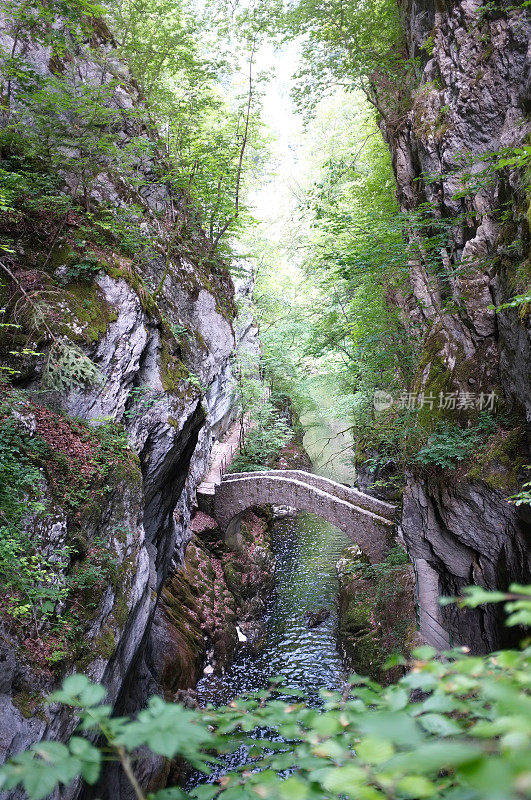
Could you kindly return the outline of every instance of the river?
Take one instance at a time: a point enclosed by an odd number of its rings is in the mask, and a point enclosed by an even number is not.
[[[299,690],[310,704],[319,704],[319,689],[342,689],[346,676],[336,645],[337,613],[335,603],[338,587],[335,566],[344,548],[352,543],[346,534],[317,516],[305,512],[275,519],[271,534],[271,546],[276,559],[276,588],[268,600],[262,635],[257,645],[241,643],[233,662],[224,675],[205,675],[196,686],[200,703],[226,704],[236,696],[266,688],[272,676],[283,676],[285,686]],[[315,414],[308,428],[312,444],[317,443],[320,460],[315,466],[315,472],[337,480],[345,480],[346,464],[336,457],[344,442],[339,446],[336,437],[330,435],[330,421]],[[223,773],[246,762],[246,752],[242,750],[223,758],[221,765],[217,766],[207,780],[213,782]],[[330,616],[317,627],[308,628],[306,614],[323,608],[329,610]],[[199,773],[194,773],[186,788],[206,780]]]
[[[264,633],[257,647],[242,643],[232,665],[223,676],[208,675],[203,678],[197,688],[201,702],[227,703],[234,695],[265,688],[271,675],[283,675],[287,686],[301,688],[309,699],[317,698],[319,687],[337,688],[343,683],[344,674],[335,641],[335,629],[337,621],[335,602],[337,587],[335,564],[344,548],[351,543],[346,534],[313,514],[299,513],[276,520],[272,533],[272,548],[277,560],[276,590],[269,598],[265,621]],[[305,613],[326,607],[330,612],[329,618],[315,628],[308,628]]]
[[[197,687],[200,703],[226,704],[236,695],[266,688],[270,677],[282,675],[286,686],[297,688],[310,704],[318,704],[320,688],[341,689],[346,677],[336,646],[335,629],[337,622],[335,599],[337,588],[335,564],[344,548],[351,543],[346,534],[313,514],[299,513],[275,520],[272,532],[272,548],[277,560],[276,591],[269,597],[263,634],[258,647],[242,643],[231,666],[223,676],[205,675]],[[215,767],[207,780],[213,783],[221,774],[246,762],[248,756],[244,748],[223,758],[221,765]],[[308,629],[305,612],[327,607],[331,615],[319,626]],[[206,779],[198,773],[194,773],[187,785],[188,789]]]

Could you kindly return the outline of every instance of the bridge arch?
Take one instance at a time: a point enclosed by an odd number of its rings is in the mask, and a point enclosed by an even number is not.
[[[240,473],[226,476],[215,488],[213,510],[215,518],[228,539],[236,540],[240,517],[249,507],[269,504],[290,506],[298,510],[314,513],[342,530],[362,549],[372,563],[377,563],[383,560],[392,542],[394,527],[394,506],[332,481],[302,471],[287,470],[249,473]]]

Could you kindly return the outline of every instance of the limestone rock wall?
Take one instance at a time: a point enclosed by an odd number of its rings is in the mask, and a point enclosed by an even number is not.
[[[504,587],[512,580],[529,579],[528,554],[529,520],[505,499],[523,480],[515,465],[529,462],[529,425],[531,418],[531,316],[526,305],[496,313],[491,308],[529,290],[531,279],[529,244],[529,173],[511,159],[506,150],[530,143],[530,21],[526,9],[505,3],[484,6],[479,0],[403,0],[400,5],[406,31],[407,56],[418,61],[409,86],[402,86],[381,127],[391,148],[401,209],[416,212],[427,202],[437,221],[446,226],[447,241],[440,249],[438,270],[430,269],[420,247],[418,259],[410,263],[408,289],[394,298],[402,310],[404,324],[422,340],[420,364],[414,391],[435,394],[497,392],[499,408],[518,434],[518,444],[492,454],[488,464],[476,465],[468,475],[460,471],[443,475],[411,473],[406,478],[402,531],[410,552],[427,564],[438,592],[453,592],[470,583]],[[489,611],[474,614],[467,633],[465,621],[447,610],[443,621],[455,638],[481,652],[501,643],[504,635]],[[510,163],[499,165],[504,156]]]
[[[212,258],[208,266],[193,255],[200,250],[203,234],[196,230],[189,243],[173,249],[173,227],[179,223],[179,200],[157,168],[162,157],[156,133],[142,122],[142,100],[126,68],[114,56],[111,36],[95,24],[92,53],[74,49],[59,70],[63,80],[109,87],[109,105],[116,110],[137,109],[113,132],[124,149],[132,137],[144,135],[150,146],[135,165],[136,184],[102,157],[99,173],[83,197],[67,168],[60,176],[60,192],[80,204],[65,216],[23,205],[3,216],[0,228],[14,245],[4,258],[10,273],[2,272],[4,320],[22,326],[18,341],[3,329],[0,336],[2,364],[16,367],[12,386],[0,385],[0,422],[18,435],[40,471],[40,496],[45,510],[28,516],[23,523],[36,549],[53,554],[65,545],[67,554],[57,571],[60,582],[78,577],[78,587],[65,603],[73,603],[75,637],[61,639],[62,654],[46,623],[35,637],[7,614],[1,613],[0,752],[7,757],[43,737],[66,738],[75,724],[68,713],[43,705],[43,698],[70,672],[81,669],[107,687],[109,702],[125,706],[132,683],[139,687],[135,702],[160,689],[142,658],[150,646],[152,623],[163,583],[182,561],[196,489],[208,465],[213,436],[220,436],[232,420],[231,356],[236,342],[234,287],[225,263]],[[4,29],[1,42],[37,75],[48,77],[56,67],[48,47],[23,36],[17,44]],[[63,386],[46,385],[45,374],[64,352],[77,359],[91,359],[98,377]],[[119,235],[103,233],[97,220],[127,216],[127,230]],[[27,323],[39,302],[46,324]],[[95,568],[96,579],[88,588],[84,576]],[[63,792],[61,798],[77,797],[77,786]],[[10,94],[16,107],[18,86],[13,81]],[[28,350],[13,361],[11,350]],[[136,247],[125,246],[132,231]],[[9,792],[1,797],[17,799],[21,793]]]
[[[217,696],[220,690],[220,676],[230,664],[239,645],[237,624],[250,646],[259,647],[267,599],[274,586],[275,559],[271,551],[267,519],[248,510],[242,519],[240,545],[237,550],[230,547],[215,520],[201,512],[195,513],[191,522],[192,538],[188,545],[183,563],[176,563],[164,585],[155,614],[149,638],[130,679],[124,685],[118,704],[118,713],[133,712],[152,694],[162,694],[166,699],[195,704],[198,696],[194,686],[204,676],[206,682],[211,674]],[[145,787],[152,790],[163,788],[167,782],[176,783],[182,775],[183,764],[172,762],[145,751],[136,763],[136,771]],[[126,800],[134,797],[131,787],[121,770],[110,765],[98,786],[84,789],[82,800],[119,798]],[[223,701],[228,703],[233,699],[229,691]],[[208,684],[202,690],[208,697]]]

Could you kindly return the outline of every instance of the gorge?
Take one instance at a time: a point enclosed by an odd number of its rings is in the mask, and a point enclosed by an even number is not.
[[[529,796],[528,649],[520,647],[529,618],[531,358],[530,203],[530,26],[528,5],[457,0],[247,2],[192,4],[167,0],[97,5],[87,0],[5,0],[0,7],[0,670],[0,798],[159,798],[271,798],[515,800]],[[207,782],[187,782],[184,761],[199,771],[214,751],[227,758]],[[210,492],[200,486],[227,438],[233,442]],[[304,615],[324,608],[332,613],[310,630]],[[441,596],[465,598],[470,585],[480,591],[467,602],[440,604]],[[506,627],[503,600],[516,604],[516,624]]]

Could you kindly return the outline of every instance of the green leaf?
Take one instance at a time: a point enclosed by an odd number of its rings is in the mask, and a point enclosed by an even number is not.
[[[423,739],[422,733],[409,715],[403,712],[372,711],[359,716],[358,727],[362,733],[389,741],[402,746],[408,745],[413,746],[420,745]]]
[[[324,712],[316,715],[312,721],[312,726],[315,731],[322,736],[326,737],[335,735],[343,729],[337,712]]]
[[[90,785],[94,785],[98,780],[100,776],[101,768],[100,763],[92,762],[83,762],[81,769],[81,775],[86,782]]]
[[[85,675],[81,674],[74,674],[64,679],[62,686],[62,691],[71,696],[79,695],[82,691],[91,685],[91,683]]]
[[[412,776],[407,776],[400,780],[397,786],[397,788],[401,796],[407,798],[412,798],[415,800],[421,800],[432,797],[436,791],[436,786],[430,781],[424,777],[414,775]]]
[[[506,800],[511,796],[509,788],[512,785],[514,777],[509,762],[499,757],[492,756],[489,758],[485,758],[470,765],[465,774],[468,782],[480,792],[481,800]]]
[[[290,776],[284,781],[280,782],[277,788],[278,795],[285,800],[306,800],[310,791],[310,787],[298,777],[294,776]]]
[[[72,754],[78,757],[82,763],[81,770],[81,774],[85,781],[90,785],[94,785],[100,776],[102,755],[100,751],[86,739],[73,736],[69,742],[69,748]]]
[[[159,697],[154,697],[149,701],[148,708],[140,712],[137,721],[129,723],[116,735],[116,743],[124,745],[130,750],[145,744],[154,752],[171,759],[178,754],[186,758],[199,768],[206,769],[204,759],[201,755],[201,746],[206,744],[211,738],[209,732],[199,724],[200,717],[198,713],[187,710],[176,704],[166,703]]]
[[[81,730],[89,730],[102,724],[110,724],[113,728],[118,725],[119,719],[114,717],[112,721],[109,719],[113,710],[111,705],[102,705],[95,707],[91,707],[89,711],[81,713],[81,721],[80,726]]]
[[[377,789],[371,786],[361,786],[356,788],[356,800],[383,800],[387,796]]]
[[[220,790],[220,786],[214,786],[210,784],[204,784],[193,788],[190,792],[191,796],[197,798],[197,800],[211,800],[218,794]]]
[[[395,686],[387,690],[384,695],[387,702],[388,708],[392,711],[398,711],[405,708],[409,700],[409,693],[405,689]]]
[[[419,717],[419,722],[426,731],[432,734],[442,737],[461,734],[462,730],[456,722],[440,714],[432,713],[427,713]]]
[[[385,670],[390,669],[396,666],[402,666],[407,664],[407,660],[401,654],[395,653],[388,657],[384,663],[383,667]]]
[[[503,592],[487,590],[479,586],[470,586],[463,589],[463,597],[460,601],[460,605],[472,608],[474,608],[485,603],[501,602],[507,600],[507,594]]]
[[[53,772],[43,773],[41,770],[33,772],[33,771],[26,773],[22,781],[25,790],[31,800],[41,800],[52,792],[58,784],[58,780]]]
[[[380,738],[374,737],[366,737],[359,742],[355,747],[356,754],[361,760],[370,764],[380,764],[390,759],[395,754],[395,748],[390,742]]]
[[[347,765],[324,770],[323,774],[320,781],[323,787],[327,790],[334,793],[350,795],[357,785],[362,785],[367,782],[367,776],[363,769],[353,764]]]
[[[436,651],[433,647],[426,645],[415,648],[412,652],[412,655],[415,659],[428,661],[433,659],[436,655]]]
[[[463,742],[458,744],[450,742],[441,743],[433,742],[424,744],[409,752],[397,754],[389,763],[388,769],[405,772],[412,771],[435,774],[442,769],[454,768],[475,761],[482,756],[482,751],[478,746]]]
[[[102,702],[106,695],[106,689],[99,684],[93,684],[95,683],[89,685],[80,692],[79,697],[80,702],[83,706],[88,707],[95,706]]]
[[[189,800],[190,795],[189,795],[181,789],[176,787],[163,789],[153,794],[148,794],[148,800]],[[209,786],[208,789],[213,790],[213,794],[204,795],[200,796],[205,800],[209,800],[219,792],[219,787],[215,787]],[[205,787],[197,787],[201,789]]]

